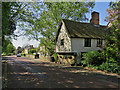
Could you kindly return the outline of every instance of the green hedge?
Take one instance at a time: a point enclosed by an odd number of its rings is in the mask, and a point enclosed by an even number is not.
[[[13,53],[9,53],[6,55],[10,56],[14,54]]]

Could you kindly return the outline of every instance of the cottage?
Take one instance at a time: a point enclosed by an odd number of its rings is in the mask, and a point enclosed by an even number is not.
[[[106,26],[99,25],[99,13],[97,12],[92,12],[92,17],[90,21],[90,23],[86,23],[73,21],[64,19],[62,20],[57,33],[56,38],[56,52],[58,55],[58,61],[61,63],[66,63],[66,61],[70,63],[75,63],[79,64],[80,62],[80,58],[81,58],[83,53],[94,50],[101,50],[104,45],[104,35],[106,31],[105,30]],[[69,55],[69,59],[68,57]],[[72,59],[72,62],[71,61]]]

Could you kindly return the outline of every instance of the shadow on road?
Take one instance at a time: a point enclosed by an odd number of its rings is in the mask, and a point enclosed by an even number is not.
[[[113,83],[111,80],[107,80],[111,78],[111,77],[103,75],[91,73],[88,71],[86,71],[81,67],[62,66],[58,66],[53,63],[37,61],[34,60],[30,60],[22,57],[18,58],[19,57],[14,57],[10,56],[12,57],[4,57],[3,60],[7,60],[8,61],[7,66],[7,88],[118,88],[118,79],[116,78],[114,78]],[[72,72],[76,70],[80,70],[82,72]]]

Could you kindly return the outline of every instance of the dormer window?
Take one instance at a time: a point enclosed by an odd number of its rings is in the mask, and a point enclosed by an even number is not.
[[[97,47],[101,47],[102,45],[103,40],[101,39],[97,39]]]
[[[61,39],[61,40],[60,44],[64,46],[64,39]]]

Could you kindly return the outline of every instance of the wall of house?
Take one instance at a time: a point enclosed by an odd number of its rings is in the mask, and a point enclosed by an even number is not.
[[[64,22],[61,27],[60,34],[59,32],[58,38],[56,44],[56,52],[70,52],[71,50],[71,40],[68,36],[65,26]],[[64,45],[59,45],[61,44],[61,40],[64,39]]]
[[[28,54],[28,49],[25,49],[25,54]]]
[[[91,47],[84,47],[85,39],[83,38],[71,38],[71,51],[73,52],[77,52],[76,61],[77,65],[78,64],[80,63],[81,53],[84,52],[82,53],[95,50],[98,51],[96,50],[101,50],[101,48],[97,47],[97,39],[91,39]],[[104,46],[104,42],[103,40],[103,44]]]
[[[84,47],[85,39],[83,38],[71,38],[71,48],[72,52],[78,52],[78,53],[91,51],[94,50],[100,50],[102,49],[96,46],[97,44],[97,39],[91,39],[91,47]],[[103,40],[103,44],[104,46],[104,42]]]

